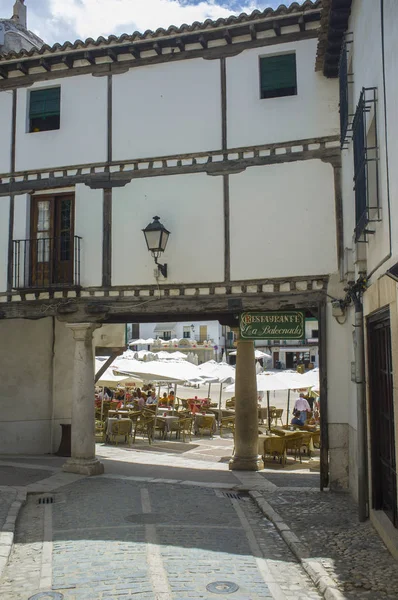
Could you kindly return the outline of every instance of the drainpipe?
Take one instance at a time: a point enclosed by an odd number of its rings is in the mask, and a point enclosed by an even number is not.
[[[367,456],[367,416],[365,386],[365,363],[364,340],[364,322],[363,315],[362,292],[351,295],[355,309],[355,322],[354,329],[355,333],[354,342],[355,368],[355,376],[357,396],[357,440],[358,462],[358,515],[360,523],[365,521],[369,515],[368,465]]]

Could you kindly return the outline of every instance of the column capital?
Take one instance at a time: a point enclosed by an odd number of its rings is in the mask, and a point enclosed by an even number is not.
[[[72,330],[75,341],[87,341],[85,340],[90,339],[95,329],[99,328],[103,325],[94,323],[66,323],[66,327]]]

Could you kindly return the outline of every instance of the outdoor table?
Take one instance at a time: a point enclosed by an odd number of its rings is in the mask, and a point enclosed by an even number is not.
[[[127,410],[117,410],[113,409],[108,411],[108,415],[128,415],[129,413],[129,411]]]
[[[179,417],[170,415],[165,416],[161,415],[157,415],[157,420],[160,421],[165,422],[165,429],[166,433],[177,430],[176,424],[177,425],[179,421]]]
[[[109,441],[109,437],[112,433],[112,424],[115,422],[129,421],[132,426],[132,422],[131,419],[127,418],[117,419],[119,418],[108,418],[106,422],[106,441]]]
[[[199,432],[199,428],[203,419],[203,417],[212,417],[213,419],[212,428],[212,432],[215,433],[216,429],[216,421],[215,414],[212,413],[208,414],[196,413],[194,419],[194,431],[195,435]]]

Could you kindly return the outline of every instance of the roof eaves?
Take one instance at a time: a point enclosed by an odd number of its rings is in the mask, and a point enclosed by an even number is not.
[[[316,62],[316,71],[322,71],[325,76],[330,78],[334,78],[338,76],[338,68],[341,50],[348,25],[351,10],[352,0],[323,0],[323,7],[320,26],[318,42]]]
[[[282,4],[277,9],[267,8],[263,11],[255,10],[249,15],[243,13],[238,16],[233,15],[226,18],[221,18],[215,21],[208,19],[202,23],[196,22],[190,25],[184,24],[179,27],[172,25],[167,30],[160,28],[155,31],[147,30],[143,33],[137,31],[132,34],[123,34],[119,36],[112,35],[107,38],[101,36],[97,39],[89,38],[84,41],[79,39],[74,42],[67,41],[63,44],[57,43],[52,46],[45,44],[39,49],[25,50],[10,53],[0,57],[0,62],[12,62],[16,60],[35,58],[46,55],[51,56],[60,53],[67,53],[92,48],[115,46],[123,44],[155,40],[160,41],[171,38],[177,35],[182,36],[194,33],[216,32],[221,29],[237,27],[248,22],[260,23],[272,19],[282,18],[289,15],[308,13],[312,11],[319,12],[322,7],[322,0],[307,0],[302,4],[295,2],[288,6]]]

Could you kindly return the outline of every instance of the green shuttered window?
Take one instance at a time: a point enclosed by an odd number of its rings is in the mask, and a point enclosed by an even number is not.
[[[46,131],[50,130],[59,129],[60,125],[60,87],[33,91],[30,93],[29,116],[29,131],[32,132]]]
[[[294,53],[267,57],[260,57],[260,74],[261,98],[269,98],[296,95],[297,93],[296,55]]]

